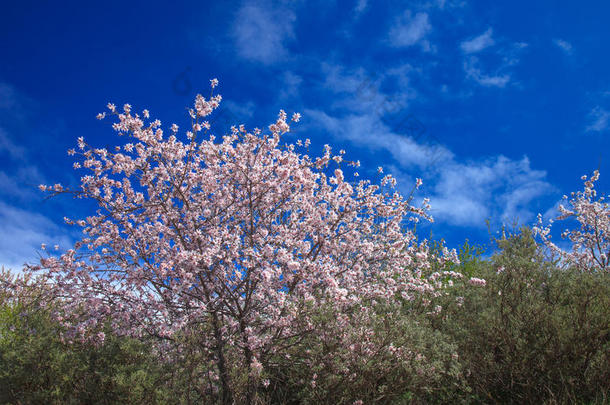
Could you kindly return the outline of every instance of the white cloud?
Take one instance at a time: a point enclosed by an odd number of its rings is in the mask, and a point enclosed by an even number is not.
[[[28,199],[39,197],[41,195],[38,189],[38,185],[46,183],[45,179],[36,166],[18,166],[11,175],[8,174],[4,171],[0,171],[0,198],[9,198],[16,200],[24,201]]]
[[[323,91],[331,91],[335,94],[332,105],[333,109],[347,110],[356,113],[369,113],[374,112],[375,114],[396,113],[405,110],[410,100],[416,98],[417,93],[410,83],[410,74],[418,71],[410,65],[406,64],[384,70],[380,73],[370,74],[361,68],[347,71],[342,66],[323,64],[322,69],[324,74]],[[392,94],[386,94],[380,90],[383,84],[387,85],[397,90]]]
[[[56,244],[65,249],[72,245],[72,241],[61,228],[43,215],[31,212],[0,202],[0,265],[18,272],[24,263],[35,262],[42,243],[46,244],[51,247]]]
[[[586,128],[586,132],[600,132],[604,131],[610,127],[610,112],[604,109],[597,105],[589,114],[589,123]]]
[[[505,48],[499,51],[498,54],[502,56],[502,62],[501,69],[507,68],[511,66],[517,65],[520,61],[521,52],[529,46],[527,43],[521,42],[516,42]]]
[[[354,9],[354,13],[356,17],[358,17],[363,14],[366,9],[368,5],[368,0],[358,0]]]
[[[413,15],[408,9],[404,14],[395,21],[389,32],[389,40],[392,45],[396,47],[408,47],[418,44],[426,51],[430,50],[430,43],[424,38],[431,32],[432,28],[430,23],[428,14],[424,12],[420,12]]]
[[[324,76],[324,80],[323,85],[325,90],[330,90],[336,94],[344,93],[359,94],[362,90],[376,88],[377,84],[376,81],[379,79],[376,74],[369,75],[365,70],[361,68],[352,70],[348,72],[341,66],[323,63],[321,67],[321,70]]]
[[[0,112],[4,113],[8,113],[7,115],[11,120],[20,121],[24,120],[26,117],[26,109],[31,108],[34,103],[30,98],[15,89],[15,87],[5,82],[0,82]]]
[[[420,70],[416,68],[412,65],[408,63],[404,64],[396,67],[390,68],[385,71],[385,77],[393,79],[401,90],[402,92],[406,91],[413,94],[413,99],[415,96],[415,90],[411,86],[410,75],[414,73],[420,73]]]
[[[462,163],[455,161],[450,162],[440,169],[439,179],[434,188],[434,192],[430,198],[433,216],[438,220],[454,225],[483,227],[487,218],[499,218],[503,221],[510,221],[517,218],[521,220],[530,220],[534,215],[526,208],[532,200],[550,191],[552,187],[544,180],[546,173],[542,171],[531,170],[527,157],[517,161],[501,156],[477,162]]]
[[[483,161],[463,163],[455,161],[450,162],[441,168],[440,177],[434,188],[434,193],[430,198],[433,216],[437,219],[453,225],[481,227],[485,225],[485,220],[489,218],[499,218],[505,223],[515,220],[526,221],[532,220],[534,214],[527,208],[533,200],[544,195],[554,188],[545,180],[546,172],[531,169],[529,159],[513,160],[500,155]]]
[[[22,146],[2,128],[0,128],[0,156],[6,163],[0,172],[0,265],[18,272],[25,262],[31,262],[37,259],[36,253],[42,243],[52,246],[57,243],[67,249],[71,243],[70,239],[62,228],[43,215],[23,208],[24,203],[35,200],[41,197],[37,189],[38,184],[47,183],[37,166],[27,163],[32,161],[26,148]],[[7,123],[20,120],[27,116],[26,106],[34,104],[30,99],[24,96],[11,85],[0,83],[0,110]]]
[[[300,86],[303,81],[302,77],[290,71],[285,71],[281,77],[282,86],[279,93],[279,98],[282,100],[286,100],[297,97],[300,93]]]
[[[5,164],[0,170],[0,198],[9,199],[16,201],[24,201],[36,195],[38,185],[45,182],[43,176],[37,166],[30,164],[31,159],[26,148],[18,143],[4,128],[0,127],[0,158]],[[4,122],[18,121],[27,114],[22,104],[31,104],[31,101],[22,95],[11,86],[0,82],[0,111],[3,110],[8,110],[8,114],[4,115],[4,111],[2,111],[2,117],[6,118]]]
[[[224,110],[228,111],[230,116],[237,120],[233,125],[241,124],[243,121],[248,119],[252,117],[255,111],[255,105],[253,101],[250,101],[242,103],[238,103],[231,100],[223,100],[221,104],[224,104]]]
[[[497,66],[491,73],[481,67],[481,61],[475,54],[496,45],[496,41],[492,36],[493,32],[492,28],[488,28],[485,32],[478,36],[460,43],[460,47],[464,55],[463,64],[463,68],[467,78],[473,80],[480,85],[486,87],[490,87],[505,88],[512,80],[512,74],[506,71],[511,67],[519,64],[521,52],[529,46],[524,42],[517,42],[509,43],[501,38],[499,42],[499,46],[495,46],[493,52],[490,53],[491,57],[496,59],[500,58],[501,62]]]
[[[546,210],[542,216],[543,221],[548,223],[551,220],[556,220],[561,214],[559,207],[561,204],[565,205],[565,201],[564,199],[560,199],[552,206]]]
[[[5,153],[11,158],[17,160],[22,160],[25,154],[25,149],[17,144],[11,140],[6,132],[0,127],[0,154]]]
[[[239,55],[246,59],[265,64],[272,64],[287,58],[288,54],[286,47],[286,42],[294,37],[294,31],[293,26],[297,18],[293,11],[285,7],[272,5],[266,2],[255,2],[250,0],[244,2],[238,11],[233,26],[233,33]]]
[[[453,154],[443,146],[432,143],[428,144],[420,143],[410,135],[409,130],[405,125],[405,133],[395,132],[382,122],[381,117],[373,112],[366,114],[352,114],[339,118],[331,116],[320,110],[305,110],[304,117],[315,126],[341,139],[349,141],[360,147],[365,147],[373,151],[383,151],[387,152],[404,167],[415,166],[421,169],[429,168],[439,161],[453,159]]]
[[[534,214],[528,208],[534,200],[552,191],[553,187],[546,181],[546,172],[532,169],[528,157],[518,160],[512,160],[502,155],[472,162],[460,162],[453,152],[444,146],[434,142],[425,133],[419,137],[397,133],[382,122],[379,116],[372,114],[352,114],[340,117],[334,117],[324,112],[316,110],[305,110],[304,119],[313,125],[341,139],[370,150],[389,154],[393,159],[385,163],[387,167],[393,167],[392,173],[400,172],[400,178],[410,178],[401,171],[422,173],[428,176],[426,184],[432,183],[430,198],[432,207],[431,213],[437,221],[458,226],[484,227],[486,218],[499,219],[507,223],[517,219],[522,222],[533,220]],[[409,191],[413,184],[401,184],[403,191]]]
[[[17,100],[18,96],[14,88],[6,83],[0,82],[0,109],[10,109],[15,107],[19,104]]]
[[[512,77],[508,74],[502,74],[488,75],[482,72],[478,65],[478,59],[475,57],[468,57],[464,62],[464,70],[467,77],[475,81],[479,84],[486,87],[495,87],[504,88],[510,81]]]
[[[428,8],[436,8],[440,10],[446,10],[456,8],[464,8],[467,4],[467,2],[462,0],[430,0],[423,4],[423,7]]]
[[[467,54],[477,53],[488,47],[489,47],[495,44],[495,42],[492,36],[493,31],[492,28],[488,28],[484,33],[472,39],[461,42],[460,46],[463,52]]]
[[[567,41],[560,39],[554,39],[553,42],[555,45],[567,54],[571,54],[572,52],[572,44]]]

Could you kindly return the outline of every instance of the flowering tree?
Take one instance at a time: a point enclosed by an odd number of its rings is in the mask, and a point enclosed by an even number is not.
[[[367,181],[347,182],[341,167],[344,152],[335,155],[327,145],[321,157],[313,158],[297,150],[309,147],[309,140],[283,145],[281,137],[291,129],[283,110],[267,134],[257,129],[250,133],[241,126],[219,140],[207,133],[211,125],[205,120],[221,102],[221,97],[211,94],[208,100],[198,94],[190,114],[192,122],[184,141],[178,140],[178,128],[174,123],[167,137],[158,120],[150,121],[148,111],[135,115],[127,104],[120,113],[111,103],[107,107],[118,120],[112,127],[121,135],[128,135],[134,140],[112,151],[90,147],[79,137],[77,149],[68,152],[81,157],[74,168],[89,170],[81,179],[80,189],[70,190],[60,185],[40,187],[54,194],[68,193],[97,202],[97,214],[78,220],[65,218],[67,223],[81,226],[87,236],[59,257],[45,257],[35,269],[45,269],[61,293],[68,311],[85,315],[77,324],[72,316],[64,320],[78,337],[104,338],[90,333],[99,322],[110,318],[116,331],[137,336],[147,333],[169,341],[183,330],[201,330],[197,343],[217,367],[215,376],[224,404],[234,400],[230,369],[237,363],[249,376],[246,402],[250,402],[252,386],[269,356],[283,352],[297,338],[317,332],[309,316],[317,308],[330,305],[339,312],[358,307],[367,300],[407,299],[435,288],[422,272],[429,268],[432,260],[455,259],[445,248],[446,257],[432,257],[426,243],[418,243],[412,231],[406,229],[404,223],[426,217],[425,208],[417,208],[393,190],[395,180],[389,175],[382,178],[381,187]],[[228,351],[240,353],[239,358],[227,358]]]
[[[35,307],[39,306],[49,298],[49,294],[46,293],[49,288],[44,277],[34,277],[34,274],[28,272],[20,273],[13,273],[9,270],[2,267],[0,269],[0,305],[9,305],[18,304],[25,307]]]
[[[570,200],[566,195],[564,199],[568,204],[567,208],[563,204],[559,206],[560,215],[556,220],[564,220],[570,218],[576,219],[580,225],[580,229],[567,229],[562,232],[562,238],[566,238],[573,244],[570,252],[562,249],[551,241],[551,225],[543,226],[541,214],[538,216],[539,220],[538,226],[534,227],[534,232],[539,235],[547,248],[561,259],[564,264],[576,267],[582,271],[610,271],[610,206],[603,195],[597,198],[597,193],[594,187],[596,182],[599,178],[599,172],[595,171],[591,177],[583,176],[584,186],[584,191],[572,192]]]

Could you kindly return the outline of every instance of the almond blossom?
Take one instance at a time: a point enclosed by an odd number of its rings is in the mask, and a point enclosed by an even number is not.
[[[53,194],[69,194],[96,202],[98,211],[83,219],[66,218],[66,223],[82,227],[85,237],[62,255],[44,257],[34,268],[52,277],[55,289],[75,315],[63,320],[77,338],[102,339],[94,330],[110,317],[115,332],[136,336],[148,334],[168,342],[183,330],[204,330],[197,337],[199,347],[215,361],[223,404],[232,402],[231,367],[241,367],[251,381],[263,373],[267,357],[281,353],[289,341],[318,332],[308,318],[318,307],[334,307],[338,313],[360,307],[364,302],[402,299],[434,290],[433,282],[423,274],[433,261],[455,260],[455,251],[444,250],[446,256],[436,257],[407,225],[427,216],[425,209],[416,207],[394,190],[395,180],[388,174],[378,186],[366,180],[349,182],[341,165],[358,166],[343,159],[343,150],[336,156],[327,144],[321,156],[313,158],[301,151],[297,145],[283,143],[283,135],[291,130],[284,110],[266,132],[256,129],[251,132],[240,126],[220,138],[210,133],[206,119],[219,105],[222,97],[212,95],[208,101],[198,94],[190,113],[192,124],[183,141],[178,138],[178,128],[174,123],[166,136],[159,121],[149,119],[147,110],[141,116],[127,103],[121,113],[110,103],[108,116],[117,117],[112,129],[130,141],[114,151],[91,147],[80,137],[78,143],[79,170],[86,171],[77,190],[58,185],[39,187]],[[239,350],[242,359],[239,364],[229,364],[228,350]],[[291,121],[297,122],[301,116],[295,113]]]
[[[564,250],[551,240],[551,228],[552,220],[548,226],[543,225],[542,216],[538,214],[538,225],[533,228],[535,234],[539,236],[550,252],[556,255],[564,265],[573,266],[585,272],[602,271],[606,272],[610,271],[610,206],[604,195],[598,197],[595,188],[595,183],[599,178],[599,172],[595,171],[591,177],[584,176],[580,179],[584,180],[584,190],[571,193],[570,198],[564,195],[564,200],[568,205],[559,205],[560,214],[555,220],[575,219],[581,227],[574,229],[565,229],[560,235],[571,242],[571,250]]]

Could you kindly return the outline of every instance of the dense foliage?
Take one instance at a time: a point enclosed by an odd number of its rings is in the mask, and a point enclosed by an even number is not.
[[[385,175],[379,185],[345,180],[343,151],[333,156],[330,146],[317,159],[297,150],[309,143],[282,144],[282,137],[290,128],[282,111],[268,134],[237,128],[217,142],[215,136],[202,137],[210,127],[205,118],[217,107],[221,97],[212,95],[208,101],[199,95],[190,113],[193,125],[180,142],[176,124],[166,138],[158,121],[146,122],[150,113],[132,114],[128,104],[120,114],[112,104],[108,106],[118,120],[113,129],[134,141],[111,151],[89,147],[81,137],[76,168],[86,170],[79,189],[70,190],[58,184],[41,189],[93,200],[100,208],[93,216],[65,221],[82,227],[86,237],[65,253],[49,254],[18,277],[2,271],[0,283],[0,402],[14,404],[39,403],[213,403],[280,404],[575,403],[606,403],[610,394],[610,273],[608,269],[610,208],[593,188],[599,173],[585,180],[585,190],[572,195],[560,219],[574,218],[581,228],[563,231],[572,248],[566,251],[551,241],[551,226],[525,228],[496,240],[489,255],[465,242],[458,256],[439,242],[418,240],[411,224],[426,216],[427,201],[418,209],[394,190],[394,178]]]
[[[499,252],[487,260],[472,258],[462,266],[470,265],[470,270],[487,281],[486,288],[461,292],[454,290],[446,299],[452,301],[459,294],[459,305],[448,301],[442,316],[432,320],[431,327],[446,335],[458,345],[461,362],[467,371],[466,379],[471,390],[481,402],[489,403],[605,403],[610,393],[610,278],[607,272],[582,272],[575,268],[561,269],[551,262],[545,260],[529,229],[524,228],[519,233],[498,241]]]
[[[271,357],[261,377],[267,382],[257,389],[258,403],[307,403],[350,404],[362,399],[363,403],[583,403],[602,404],[608,401],[610,390],[610,280],[608,273],[581,272],[576,269],[561,269],[545,259],[530,230],[524,228],[520,232],[497,241],[498,249],[489,259],[482,258],[481,251],[466,244],[461,248],[459,269],[468,277],[477,276],[487,280],[484,288],[458,281],[441,296],[430,299],[444,308],[438,313],[411,300],[395,306],[370,305],[374,315],[363,318],[354,313],[340,334],[335,333],[337,320],[332,310],[320,308],[313,322],[328,329],[328,334],[295,341],[287,350],[288,356]],[[109,329],[102,344],[83,343],[67,344],[60,339],[62,329],[49,315],[48,303],[42,306],[30,298],[10,299],[4,294],[1,305],[2,325],[0,331],[0,401],[4,403],[207,403],[210,393],[206,391],[208,374],[214,366],[193,346],[169,362],[155,354],[149,341],[114,335]],[[373,356],[362,356],[363,344],[375,349],[386,346],[390,341],[394,350],[407,350],[412,353],[399,362],[387,352],[379,351]],[[348,347],[343,340],[349,335],[357,335],[350,342],[361,341]],[[232,369],[233,379],[243,378],[237,369]],[[35,297],[40,284],[28,290]],[[229,351],[227,358],[239,355]]]

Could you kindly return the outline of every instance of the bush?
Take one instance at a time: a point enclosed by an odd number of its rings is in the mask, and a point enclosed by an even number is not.
[[[458,288],[445,298],[446,307],[442,317],[432,320],[436,329],[452,337],[457,344],[469,386],[483,403],[549,403],[604,402],[610,391],[610,279],[607,273],[583,273],[574,268],[562,270],[544,259],[529,229],[525,228],[519,233],[497,241],[500,252],[489,261],[478,261],[473,274],[488,281],[486,287],[481,289]],[[457,296],[463,296],[462,306],[455,303]]]
[[[316,321],[322,326],[326,326],[327,334],[310,336],[293,346],[288,355],[275,358],[270,363],[275,367],[269,367],[265,377],[269,379],[268,403],[351,404],[359,400],[366,404],[438,403],[442,398],[454,400],[447,402],[458,403],[457,398],[467,391],[456,351],[458,347],[441,333],[430,328],[427,320],[422,317],[416,318],[405,312],[400,306],[377,303],[347,316],[338,316],[330,309],[322,310]],[[365,316],[360,316],[360,311],[371,311]]]
[[[355,402],[387,404],[449,403],[606,403],[610,389],[610,274],[606,272],[583,272],[576,268],[559,268],[544,258],[529,229],[523,229],[518,233],[497,241],[500,250],[489,259],[482,259],[480,249],[464,244],[458,265],[430,268],[437,287],[431,293],[398,303],[394,301],[367,301],[347,312],[339,311],[331,305],[308,309],[309,318],[296,321],[314,323],[307,328],[294,325],[294,329],[327,331],[314,334],[307,333],[284,340],[282,351],[262,353],[261,359],[266,365],[258,376],[255,396],[257,403],[282,404],[351,404]],[[214,378],[214,359],[200,350],[198,338],[209,331],[205,325],[182,332],[174,337],[178,342],[164,344],[154,341],[117,336],[107,329],[104,343],[97,346],[87,343],[64,344],[60,337],[62,330],[49,314],[61,304],[44,294],[44,285],[31,283],[27,289],[2,288],[0,301],[0,403],[200,403],[218,395]],[[231,367],[231,378],[237,386],[251,383],[247,370]],[[445,277],[443,271],[458,271],[466,276],[462,279]],[[486,279],[486,286],[473,286],[468,280]],[[239,355],[239,351],[227,348],[227,359]],[[164,361],[154,353],[164,353]],[[237,404],[245,399],[236,397]]]
[[[0,296],[0,403],[21,404],[106,404],[115,403],[146,404],[164,402],[163,398],[170,398],[160,383],[163,369],[155,362],[148,342],[116,336],[108,331],[107,338],[103,345],[97,346],[90,344],[64,344],[60,337],[62,330],[50,315],[51,310],[58,307],[59,302],[46,302],[41,299],[49,297],[43,294],[44,285],[34,282],[19,291],[19,295],[9,293],[5,290]],[[2,287],[8,285],[12,277],[7,273],[2,273]]]

